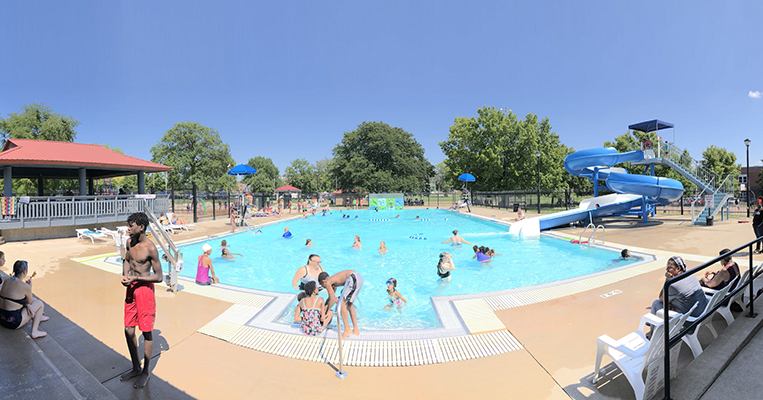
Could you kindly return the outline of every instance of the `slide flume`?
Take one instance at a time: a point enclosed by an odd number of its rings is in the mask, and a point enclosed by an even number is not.
[[[606,182],[606,186],[615,193],[583,200],[578,208],[557,213],[530,218],[513,224],[510,229],[511,233],[523,236],[537,236],[541,230],[548,229],[595,217],[605,217],[625,214],[633,208],[642,207],[645,203],[666,205],[680,198],[685,190],[679,181],[669,178],[630,174],[624,169],[611,167],[620,163],[638,161],[644,158],[643,152],[639,150],[619,154],[616,149],[610,147],[578,151],[567,156],[564,163],[565,170],[575,176],[580,176],[593,180],[602,180]]]

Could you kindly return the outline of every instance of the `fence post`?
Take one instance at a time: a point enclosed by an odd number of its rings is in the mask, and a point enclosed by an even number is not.
[[[753,271],[754,270],[753,265],[753,245],[754,241],[750,243],[748,251],[749,261],[750,280],[749,291],[749,296],[750,302],[748,314],[746,316],[750,318],[754,318],[758,315],[754,311],[754,291],[753,284],[754,280]]]

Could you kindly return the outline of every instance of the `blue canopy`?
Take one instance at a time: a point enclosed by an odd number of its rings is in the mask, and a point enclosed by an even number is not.
[[[458,177],[458,181],[473,182],[475,181],[475,177],[472,174],[466,173],[462,174]]]
[[[226,173],[229,175],[248,175],[255,174],[258,172],[254,168],[248,165],[244,164],[239,164],[231,169]]]
[[[636,130],[644,132],[652,132],[664,129],[670,128],[674,128],[674,124],[654,119],[656,120],[645,121],[640,123],[629,125],[629,130]]]

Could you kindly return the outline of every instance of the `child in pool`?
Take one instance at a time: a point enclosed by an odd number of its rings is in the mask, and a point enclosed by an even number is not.
[[[387,248],[385,242],[383,241],[381,241],[379,248],[379,253],[382,255],[386,253],[387,252]]]
[[[407,305],[407,301],[403,297],[396,289],[397,282],[395,278],[390,278],[386,281],[389,304],[384,307],[385,310],[390,310],[394,306],[396,306],[399,311],[403,305]]]
[[[362,244],[358,235],[357,234],[354,238],[354,242],[352,246],[353,248],[362,249]]]
[[[318,285],[313,281],[309,281],[304,286],[304,291],[298,295],[299,302],[295,309],[294,318],[294,322],[301,322],[301,330],[307,335],[315,336],[321,333],[332,319],[333,315],[333,311],[329,310],[324,313],[324,299],[318,296]]]

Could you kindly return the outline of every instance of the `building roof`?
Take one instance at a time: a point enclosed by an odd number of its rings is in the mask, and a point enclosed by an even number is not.
[[[299,189],[290,185],[286,185],[279,188],[275,189],[276,192],[288,192],[297,191],[301,192],[301,189]]]
[[[148,172],[163,172],[170,171],[171,167],[114,152],[101,145],[26,139],[7,139],[0,155],[0,167],[11,166],[13,178],[34,178],[38,177],[64,179],[70,179],[78,177],[78,169],[86,168],[88,177],[99,179],[134,174],[139,171]]]

